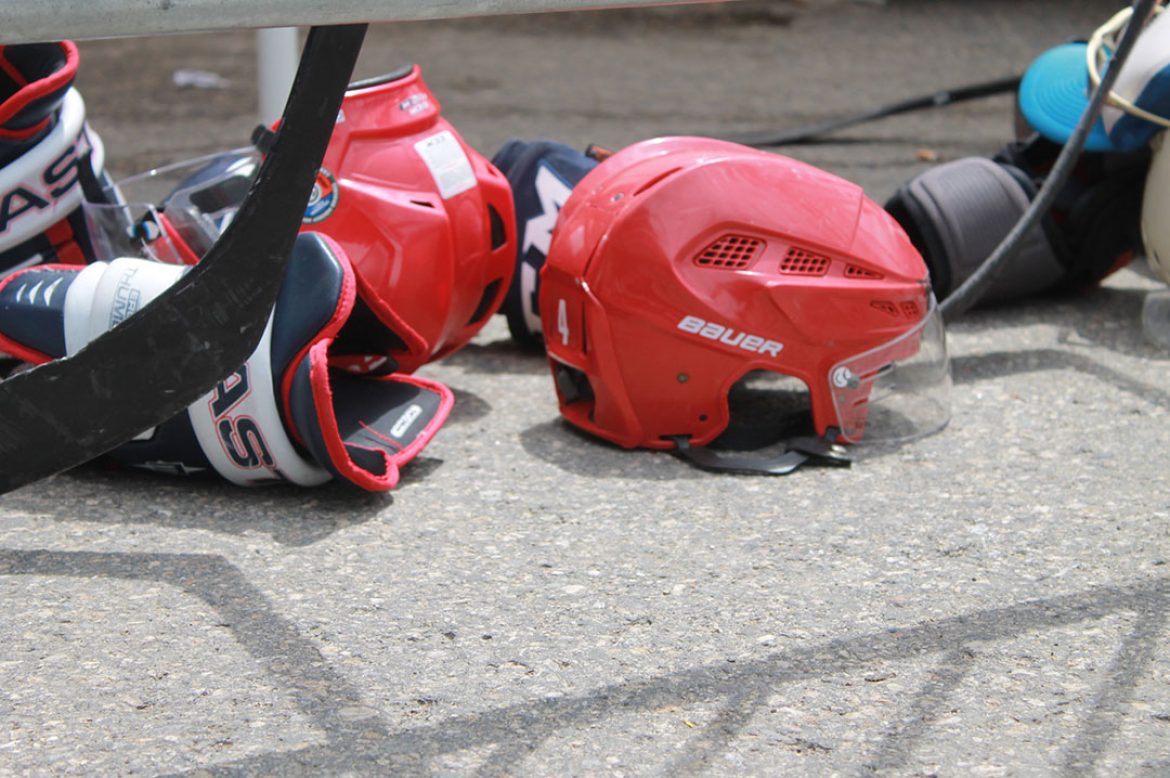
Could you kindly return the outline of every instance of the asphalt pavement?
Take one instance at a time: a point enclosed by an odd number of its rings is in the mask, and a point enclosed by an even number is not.
[[[545,360],[514,347],[499,316],[464,350],[420,371],[453,387],[457,401],[450,420],[388,496],[336,486],[257,490],[85,467],[0,497],[0,775],[905,776],[1170,775],[1170,353],[1142,337],[1142,299],[1159,284],[1132,268],[1081,295],[974,311],[948,328],[955,383],[951,424],[936,436],[865,456],[849,468],[806,468],[780,479],[703,473],[664,453],[625,451],[579,435],[561,423]],[[1091,33],[1120,3],[879,1],[756,4],[740,13],[709,8],[380,26],[371,31],[358,70],[366,77],[414,60],[464,138],[488,156],[511,136],[616,146],[679,131],[726,134],[807,124],[918,94],[1017,73],[1047,47]],[[80,85],[115,174],[247,143],[256,105],[252,35],[244,33],[83,42]],[[992,153],[1013,136],[1012,98],[1002,96],[876,122],[839,133],[835,142],[784,150],[859,183],[877,200],[938,161]],[[172,76],[182,68],[223,76],[222,88],[177,89]]]

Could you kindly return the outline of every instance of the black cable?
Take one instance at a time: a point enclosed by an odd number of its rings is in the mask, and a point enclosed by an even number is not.
[[[935,92],[930,94],[906,99],[850,116],[832,119],[812,125],[771,132],[750,133],[728,136],[723,139],[755,147],[768,147],[800,144],[813,142],[832,132],[867,122],[913,111],[942,107],[964,101],[1016,91],[1020,82],[1020,76],[1014,75],[1008,77]]]
[[[945,321],[949,322],[971,308],[984,295],[1006,263],[1018,253],[1025,235],[1047,214],[1060,191],[1065,185],[1083,149],[1087,137],[1146,20],[1154,7],[1155,0],[1134,0],[1130,18],[1099,84],[1093,93],[1072,134],[1064,146],[1039,191],[1022,216],[983,264],[956,290],[939,305]]]

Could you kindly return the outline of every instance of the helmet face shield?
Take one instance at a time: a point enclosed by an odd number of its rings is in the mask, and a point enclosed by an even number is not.
[[[950,417],[951,375],[943,322],[938,305],[931,293],[928,313],[918,324],[893,340],[837,363],[829,371],[827,377],[842,438],[849,443],[891,443],[904,442],[936,432],[946,425]]]
[[[132,204],[126,203],[110,204],[86,202],[83,206],[95,261],[109,262],[122,257],[145,258],[174,263],[170,257],[175,255],[175,250],[168,239],[159,232],[158,238],[163,241],[143,239],[147,231],[142,225],[158,223],[159,214],[152,205],[139,203]]]
[[[185,177],[162,204],[169,225],[198,257],[204,256],[235,216],[251,185],[261,161],[259,153],[252,149],[244,149],[237,152],[228,152],[205,163],[201,171],[187,170],[191,175]]]
[[[86,203],[84,207],[98,259],[106,261],[125,256],[143,257],[168,263],[193,264],[211,247],[238,210],[259,166],[260,154],[249,147],[184,161],[145,172],[114,183],[104,193],[108,203]]]

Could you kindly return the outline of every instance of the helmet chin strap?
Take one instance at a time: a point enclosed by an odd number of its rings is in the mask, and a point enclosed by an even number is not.
[[[677,447],[674,453],[694,466],[708,471],[761,475],[788,475],[807,462],[824,465],[849,467],[853,460],[844,446],[835,442],[839,434],[838,429],[830,428],[823,437],[802,436],[785,440],[786,452],[775,457],[760,457],[742,454],[725,454],[706,447],[693,447],[686,436],[675,436],[671,438]]]

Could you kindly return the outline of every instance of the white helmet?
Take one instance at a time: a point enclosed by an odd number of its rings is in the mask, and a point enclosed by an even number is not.
[[[1170,285],[1170,144],[1167,140],[1167,131],[1163,132],[1152,141],[1153,155],[1145,186],[1141,220],[1141,231],[1148,261],[1153,272]]]

